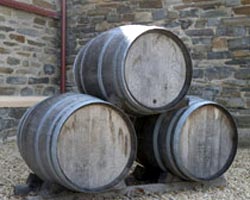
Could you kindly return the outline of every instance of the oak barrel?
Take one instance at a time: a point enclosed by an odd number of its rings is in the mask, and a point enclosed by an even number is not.
[[[205,100],[197,98],[189,97],[189,102],[187,106],[160,115],[148,117],[144,117],[137,120],[136,126],[138,137],[138,158],[141,163],[147,167],[159,169],[165,171],[169,171],[183,179],[197,181],[206,181],[214,179],[222,175],[231,165],[236,154],[238,137],[236,125],[230,113],[223,107],[215,102]]]
[[[128,117],[124,114],[120,110],[109,103],[88,95],[71,93],[56,96],[45,100],[28,110],[24,115],[19,124],[17,133],[19,150],[23,158],[32,171],[36,173],[41,178],[46,181],[58,183],[72,190],[83,192],[101,192],[112,188],[126,177],[132,164],[135,159],[137,143],[134,128]]]
[[[129,112],[135,114],[144,115],[163,112],[169,109],[180,101],[187,92],[192,78],[192,62],[188,50],[182,41],[176,35],[162,27],[138,25],[127,25],[118,27],[105,32],[90,41],[79,51],[74,64],[74,72],[75,82],[79,91],[85,93],[93,95],[109,101],[115,104]]]

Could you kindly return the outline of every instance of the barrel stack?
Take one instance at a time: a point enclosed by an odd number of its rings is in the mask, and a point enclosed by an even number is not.
[[[18,129],[18,146],[21,154],[28,166],[43,180],[60,184],[74,191],[87,192],[102,192],[113,188],[127,177],[135,160],[145,167],[156,171],[172,173],[182,179],[196,181],[206,181],[214,179],[222,175],[231,165],[235,156],[237,147],[237,128],[231,115],[224,107],[214,102],[201,99],[197,97],[186,96],[192,79],[192,62],[187,48],[181,40],[176,35],[162,27],[138,25],[128,25],[115,28],[105,32],[90,41],[79,51],[74,63],[74,76],[76,85],[80,93],[67,93],[49,98],[28,110],[20,121]],[[134,124],[130,121],[130,117],[136,117]]]

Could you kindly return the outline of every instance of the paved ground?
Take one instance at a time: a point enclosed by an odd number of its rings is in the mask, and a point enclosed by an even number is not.
[[[111,198],[114,199],[142,199],[157,200],[155,199],[174,200],[196,199],[205,200],[214,199],[227,200],[233,200],[240,199],[245,200],[250,199],[250,148],[240,148],[237,154],[236,159],[231,167],[225,175],[227,182],[226,186],[217,187],[213,187],[197,186],[195,189],[175,192],[165,193],[166,194],[149,193],[141,192],[143,193],[133,194],[133,196],[127,195],[122,195]],[[28,199],[42,200],[42,197],[36,197],[32,196],[20,198],[20,197],[13,196],[13,186],[19,183],[24,183],[29,171],[22,159],[21,159],[16,146],[15,142],[9,142],[5,144],[0,144],[0,200]],[[105,197],[84,196],[80,197],[72,197],[72,200],[95,199],[112,199],[109,197],[103,198]],[[68,200],[71,200],[71,198],[61,197],[52,199]]]

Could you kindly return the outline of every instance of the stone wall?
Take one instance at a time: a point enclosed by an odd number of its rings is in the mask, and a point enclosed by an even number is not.
[[[60,50],[60,37],[59,20],[41,16],[2,6],[0,6],[0,95],[20,95],[24,96],[37,95],[52,95],[59,92],[59,86]],[[55,10],[57,7],[55,0],[18,0],[18,1],[31,4],[46,9]]]
[[[22,116],[27,109],[28,108],[12,108],[1,108],[0,106],[0,144],[3,142],[5,142],[13,137],[15,137],[18,124]]]
[[[125,24],[150,24],[163,26],[173,31],[178,34],[189,48],[193,61],[194,66],[193,81],[189,93],[203,97],[207,99],[214,100],[226,106],[234,115],[240,128],[250,129],[250,0],[214,0],[210,1],[202,0],[126,0],[120,1],[112,0],[108,1],[92,0],[73,0],[68,2],[68,52],[67,65],[68,63],[67,84],[68,90],[74,90],[74,84],[72,78],[72,65],[77,51],[88,41],[100,33],[113,27]]]

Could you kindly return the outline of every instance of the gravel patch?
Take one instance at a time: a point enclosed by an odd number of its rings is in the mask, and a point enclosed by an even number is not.
[[[160,199],[167,200],[177,200],[195,199],[206,200],[219,199],[221,200],[250,199],[250,148],[239,148],[236,158],[233,164],[230,169],[226,172],[225,177],[227,181],[226,186],[215,187],[199,186],[196,187],[192,190],[187,190],[162,194],[142,192],[143,193],[133,194],[133,196],[127,195],[122,195],[111,198],[107,197],[102,199],[141,199],[156,200]],[[0,144],[0,199],[3,200],[26,199],[35,199],[31,196],[26,198],[18,197],[13,195],[13,188],[16,184],[20,184],[25,183],[27,177],[30,171],[20,156],[16,146],[15,142],[9,142],[5,144]],[[95,198],[92,196],[87,196],[82,198],[76,198],[79,199],[99,199],[101,198]],[[35,197],[36,200],[42,200],[42,197]],[[54,198],[57,199],[65,199],[63,198]]]

